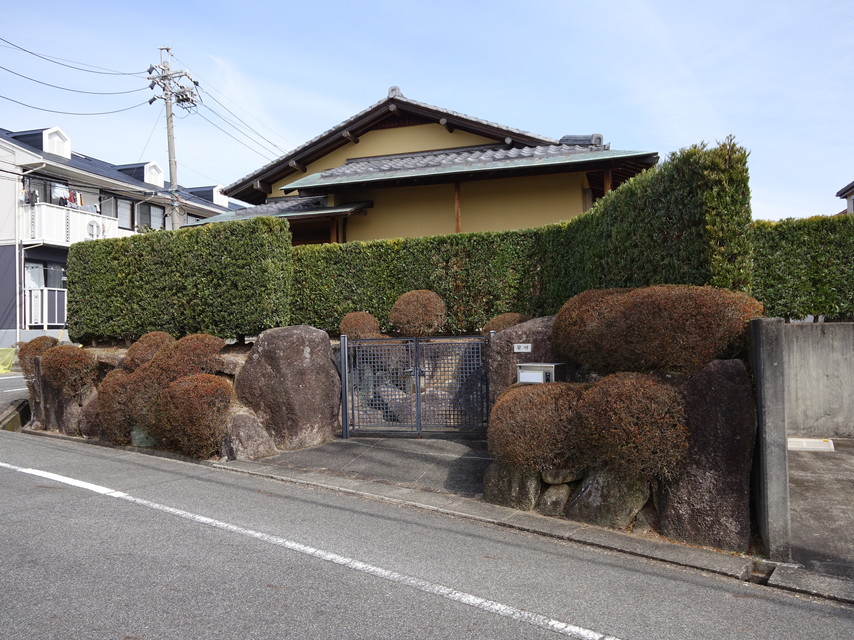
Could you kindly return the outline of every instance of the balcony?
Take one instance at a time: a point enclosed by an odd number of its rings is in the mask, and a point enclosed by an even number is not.
[[[65,289],[47,288],[25,289],[25,316],[27,329],[47,329],[64,327],[66,323],[66,302],[67,298]]]
[[[48,245],[65,246],[82,241],[95,239],[124,237],[134,235],[133,231],[119,228],[117,219],[101,215],[84,210],[44,203],[39,203],[22,208],[21,238],[26,243],[43,243]]]

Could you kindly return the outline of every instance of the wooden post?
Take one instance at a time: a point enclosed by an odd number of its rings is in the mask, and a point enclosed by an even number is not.
[[[461,186],[459,182],[454,184],[454,199],[455,221],[455,233],[459,233],[462,231],[461,210]]]
[[[604,193],[609,193],[612,189],[612,169],[606,169],[603,173],[603,189]]]

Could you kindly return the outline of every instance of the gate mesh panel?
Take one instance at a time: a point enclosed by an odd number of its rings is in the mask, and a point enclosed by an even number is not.
[[[348,349],[349,387],[349,424],[352,429],[399,431],[449,430],[484,428],[486,423],[486,383],[483,362],[485,337],[466,338],[390,339],[351,340]]]

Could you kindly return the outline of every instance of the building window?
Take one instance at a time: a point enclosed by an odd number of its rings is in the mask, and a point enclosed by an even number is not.
[[[143,229],[152,229],[159,230],[165,228],[165,208],[160,206],[147,203],[142,203],[137,206],[137,226]]]
[[[133,230],[133,205],[131,201],[119,199],[115,199],[116,209],[119,227],[123,229]]]
[[[66,278],[65,265],[60,263],[27,260],[25,263],[25,289],[40,289],[44,288],[61,289],[66,288]]]
[[[67,202],[69,195],[69,190],[68,185],[43,178],[29,178],[29,184],[24,187],[35,194],[35,198],[33,203],[37,202],[48,203],[56,205]]]

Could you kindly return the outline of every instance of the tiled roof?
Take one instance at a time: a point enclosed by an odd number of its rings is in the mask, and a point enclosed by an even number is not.
[[[364,183],[376,183],[385,181],[429,178],[438,181],[460,174],[468,174],[492,172],[501,173],[516,171],[536,171],[542,168],[612,161],[634,162],[640,165],[636,172],[657,162],[657,154],[649,152],[611,150],[605,146],[583,148],[578,146],[554,144],[530,147],[510,148],[494,145],[399,155],[353,159],[342,165],[317,174],[312,174],[285,186],[284,191],[319,189],[330,186]]]
[[[348,175],[360,175],[392,171],[400,171],[440,167],[473,167],[477,165],[520,159],[554,158],[591,152],[608,150],[609,146],[604,146],[583,148],[579,146],[559,145],[547,145],[531,147],[510,148],[500,145],[486,145],[477,147],[364,158],[348,160],[344,165],[322,172],[323,178]]]
[[[130,191],[142,193],[156,191],[162,195],[167,194],[168,190],[158,186],[141,181],[119,170],[118,166],[90,156],[72,151],[70,158],[46,152],[40,148],[26,143],[15,137],[27,132],[15,132],[0,128],[0,139],[17,146],[46,160],[55,165],[63,166],[124,184]],[[182,202],[209,209],[223,211],[226,209],[193,194],[180,185],[177,194]]]
[[[854,190],[854,182],[852,182],[847,185],[837,192],[836,196],[839,197],[844,198]]]

